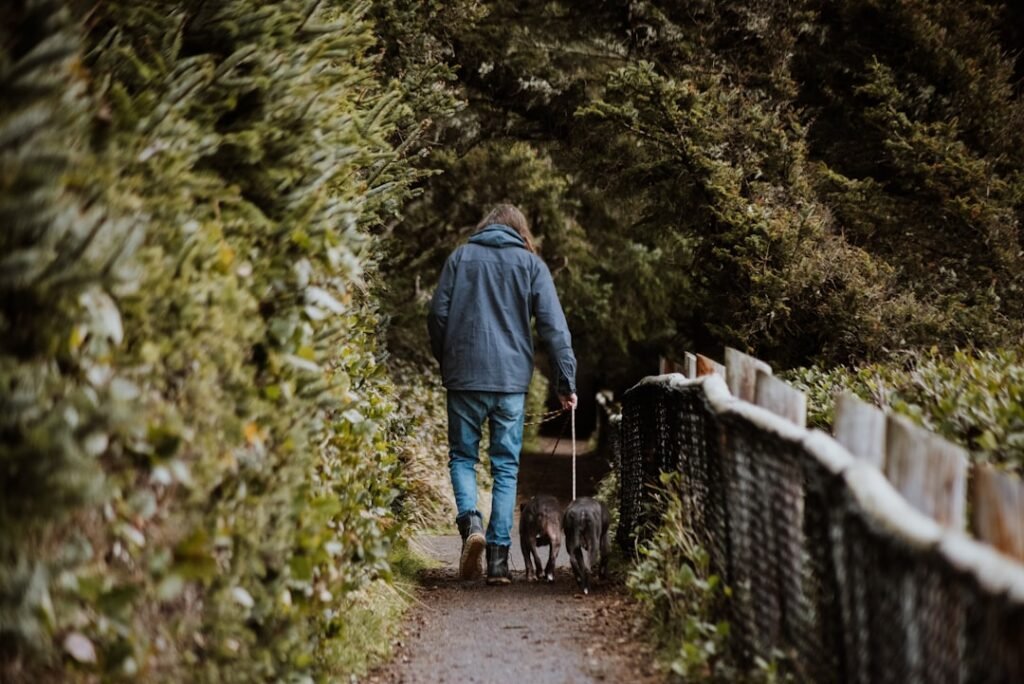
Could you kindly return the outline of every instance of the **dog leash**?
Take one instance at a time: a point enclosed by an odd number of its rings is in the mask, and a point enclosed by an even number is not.
[[[572,450],[572,500],[575,502],[577,489],[576,482],[577,477],[576,468],[576,440],[575,417],[576,410],[574,405],[571,410],[571,428]]]
[[[539,414],[527,414],[527,417],[533,419],[527,422],[524,422],[524,427],[528,426],[544,424],[555,419],[566,411],[566,409],[558,409]]]
[[[550,453],[550,456],[554,456],[556,452],[562,438],[565,434],[566,427],[568,426],[569,421],[568,419],[565,421],[563,421],[562,426],[559,432],[554,445]]]
[[[555,454],[562,438],[565,433],[566,423],[571,424],[572,454],[572,500],[575,501],[577,497],[577,472],[576,463],[577,457],[576,440],[575,417],[576,408],[572,408],[566,422],[564,422],[551,452],[551,457]],[[563,408],[562,412],[567,411]]]

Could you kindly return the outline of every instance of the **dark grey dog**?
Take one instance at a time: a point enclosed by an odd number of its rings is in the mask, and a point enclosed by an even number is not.
[[[555,562],[562,544],[561,508],[557,499],[549,495],[538,495],[520,506],[520,524],[519,528],[521,547],[526,569],[526,579],[531,580],[531,571],[535,570],[534,578],[541,579],[541,562],[538,546],[550,546],[549,558],[544,572],[548,582],[554,582]]]
[[[602,579],[606,578],[610,549],[609,536],[610,514],[605,504],[589,497],[581,497],[572,502],[566,509],[563,519],[563,530],[567,548],[575,579],[585,595],[589,593],[591,572],[595,565],[599,568],[599,574]]]

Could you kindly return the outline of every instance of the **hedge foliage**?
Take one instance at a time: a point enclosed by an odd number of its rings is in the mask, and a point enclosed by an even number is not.
[[[725,589],[720,577],[710,572],[706,553],[695,543],[686,527],[679,502],[668,500],[663,521],[649,541],[637,548],[638,561],[630,570],[627,581],[630,591],[643,608],[650,627],[661,648],[661,659],[676,681],[735,681],[738,675],[726,658],[729,632],[729,623],[712,619],[716,606],[724,600]]]
[[[372,27],[361,4],[291,0],[194,2],[18,0],[0,9],[0,209],[5,227],[0,239],[0,479],[0,677],[5,681],[67,681],[130,678],[146,681],[305,681],[335,676],[348,593],[389,572],[386,559],[396,528],[391,506],[396,495],[398,460],[388,438],[392,391],[377,348],[380,320],[370,292],[376,245],[368,230],[394,215],[416,176],[394,145],[413,117],[400,86],[382,79],[374,67]]]
[[[395,360],[390,364],[401,418],[395,421],[395,434],[402,438],[399,453],[402,475],[402,496],[398,502],[404,518],[419,529],[439,529],[453,526],[457,511],[448,473],[448,457],[446,396],[438,374],[427,372],[416,364]]]
[[[788,371],[784,377],[808,394],[808,424],[828,429],[834,419],[835,395],[846,390],[877,406],[903,415],[969,450],[973,460],[993,464],[1024,475],[1024,355],[1017,349],[985,352],[959,350],[950,356],[935,351],[903,355],[901,359],[887,363],[869,364],[852,369],[811,367]]]

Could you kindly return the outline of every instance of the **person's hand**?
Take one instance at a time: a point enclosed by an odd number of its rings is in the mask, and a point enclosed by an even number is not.
[[[574,392],[570,395],[559,395],[559,399],[563,410],[575,409],[577,406],[577,396]]]

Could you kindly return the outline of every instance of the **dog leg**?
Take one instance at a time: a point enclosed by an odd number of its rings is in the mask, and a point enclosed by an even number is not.
[[[574,577],[579,587],[582,589],[584,588],[584,582],[582,552],[582,548],[576,547],[570,555],[570,562]]]
[[[538,547],[534,540],[531,540],[532,563],[534,563],[535,571],[535,579],[539,581],[541,579],[542,567],[542,563]]]
[[[529,535],[524,535],[521,527],[520,534],[520,544],[525,567],[525,577],[527,581],[531,581],[531,575],[533,568],[531,562],[530,545],[531,547]]]
[[[554,577],[556,561],[561,548],[561,537],[558,533],[551,536],[550,548],[548,561],[545,570],[545,575],[548,582],[554,582]]]
[[[590,585],[591,561],[592,550],[586,550],[582,547],[577,547],[578,562],[580,567],[580,584],[584,594],[589,594]]]

